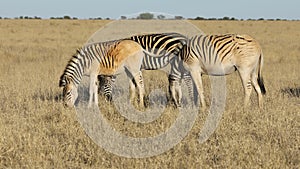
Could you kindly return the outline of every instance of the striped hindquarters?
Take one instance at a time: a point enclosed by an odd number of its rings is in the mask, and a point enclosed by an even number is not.
[[[183,60],[186,62],[192,62],[197,59],[201,60],[204,64],[213,64],[220,63],[224,62],[227,58],[235,54],[236,51],[248,45],[249,47],[249,43],[253,42],[253,40],[250,36],[244,35],[226,34],[224,35],[201,35],[192,37],[189,41],[187,47],[188,48],[185,54],[181,55]]]
[[[192,37],[184,47],[180,54],[180,58],[184,61],[184,65],[191,73],[199,94],[201,103],[204,108],[205,106],[201,76],[202,74],[206,74],[214,76],[222,76],[230,74],[238,70],[244,89],[245,96],[244,101],[244,106],[248,105],[252,87],[254,87],[258,95],[259,106],[262,106],[262,94],[266,93],[264,86],[263,79],[261,73],[263,59],[261,47],[257,41],[248,35],[228,34],[223,35],[200,35]]]

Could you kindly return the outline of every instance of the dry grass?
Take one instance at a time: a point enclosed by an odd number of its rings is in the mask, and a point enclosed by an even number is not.
[[[207,33],[245,33],[249,34],[258,40],[263,48],[264,56],[264,65],[263,72],[267,92],[263,109],[259,110],[256,105],[257,101],[255,95],[251,98],[252,106],[247,110],[240,109],[243,97],[241,83],[237,74],[227,76],[227,106],[218,128],[209,140],[202,145],[197,142],[198,134],[206,117],[206,113],[200,113],[192,130],[184,140],[169,151],[155,157],[140,159],[123,158],[110,153],[99,147],[88,137],[78,123],[74,109],[64,109],[59,99],[61,91],[58,87],[58,80],[68,60],[78,47],[85,43],[91,34],[110,21],[81,21],[29,20],[0,20],[0,27],[0,103],[0,168],[163,168],[299,168],[300,114],[300,100],[299,96],[300,80],[299,72],[300,56],[300,23],[288,21],[194,21],[191,22]],[[144,125],[138,125],[126,120],[116,113],[104,113],[116,129],[133,136],[145,136],[163,132],[176,118],[176,112],[167,110],[156,122]],[[150,72],[145,75],[149,87],[156,87],[148,83],[150,79],[155,79],[155,74]],[[168,87],[164,84],[167,80],[162,77],[157,84],[161,87]],[[205,95],[208,96],[208,78],[204,77],[204,82],[206,86]]]

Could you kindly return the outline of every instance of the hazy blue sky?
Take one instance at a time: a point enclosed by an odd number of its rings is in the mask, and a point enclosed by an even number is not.
[[[0,0],[0,17],[7,17],[30,16],[39,16],[43,18],[48,18],[52,16],[61,16],[68,15],[73,17],[84,18],[97,17],[118,19],[122,15],[128,15],[141,12],[159,12],[183,16],[186,18],[193,18],[197,16],[200,16],[208,18],[213,17],[220,18],[226,16],[245,19],[251,18],[255,19],[262,18],[268,19],[272,18],[274,19],[278,18],[285,19],[300,19],[300,0],[217,0],[208,0],[204,1],[200,0],[104,0],[82,0],[78,1],[74,0]]]

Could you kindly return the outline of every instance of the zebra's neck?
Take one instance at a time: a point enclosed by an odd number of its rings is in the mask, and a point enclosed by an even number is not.
[[[81,82],[83,74],[84,75],[89,75],[91,69],[95,63],[95,60],[96,56],[95,56],[89,52],[89,47],[86,47],[79,49],[69,62],[65,70],[64,74],[69,76],[72,80],[75,85],[77,86]]]
[[[89,44],[78,50],[77,51],[76,56],[75,54],[69,62],[65,70],[65,75],[67,75],[72,78],[74,84],[77,85],[80,83],[83,75],[89,75],[92,73],[98,73],[99,65],[103,61],[110,49],[114,48],[118,43],[120,41],[107,41],[109,42],[105,42],[95,43]]]

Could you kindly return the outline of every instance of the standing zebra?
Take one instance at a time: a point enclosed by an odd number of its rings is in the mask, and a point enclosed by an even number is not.
[[[157,33],[155,34],[150,34],[138,35],[127,38],[136,42],[141,45],[143,49],[144,49],[149,53],[144,56],[142,64],[141,69],[146,70],[153,70],[160,69],[167,66],[170,62],[171,69],[169,77],[170,88],[169,89],[172,98],[176,106],[180,106],[181,93],[180,82],[181,84],[180,78],[181,79],[183,75],[181,71],[178,66],[180,60],[178,56],[180,51],[184,45],[188,42],[186,37],[180,34],[176,33]],[[98,78],[100,82],[100,88],[108,100],[111,100],[112,87],[114,78],[113,76],[103,76],[99,75]]]
[[[60,78],[59,85],[61,87],[63,87],[63,97],[64,105],[69,107],[73,106],[78,96],[77,90],[78,86],[81,81],[83,75],[87,75],[90,76],[89,97],[89,101],[88,105],[91,106],[93,99],[96,105],[98,105],[97,85],[96,84],[98,74],[109,75],[113,75],[123,67],[124,67],[129,77],[133,79],[136,83],[136,86],[138,90],[140,102],[140,106],[143,106],[144,84],[143,86],[142,75],[140,69],[142,61],[144,55],[144,51],[139,44],[133,41],[129,40],[120,40],[116,41],[112,41],[100,43],[96,43],[90,44],[79,49],[69,62]],[[131,99],[135,96],[132,94]]]
[[[193,79],[199,95],[202,108],[205,109],[205,104],[202,85],[201,74],[205,74],[217,76],[221,76],[230,74],[237,70],[239,73],[244,89],[245,96],[244,101],[244,106],[248,105],[249,100],[253,85],[258,95],[258,101],[260,108],[262,105],[262,94],[266,93],[262,77],[263,57],[261,48],[257,41],[247,35],[225,34],[227,35],[200,35],[192,37],[184,47],[180,54],[180,56],[183,61],[183,66],[190,72]]]

